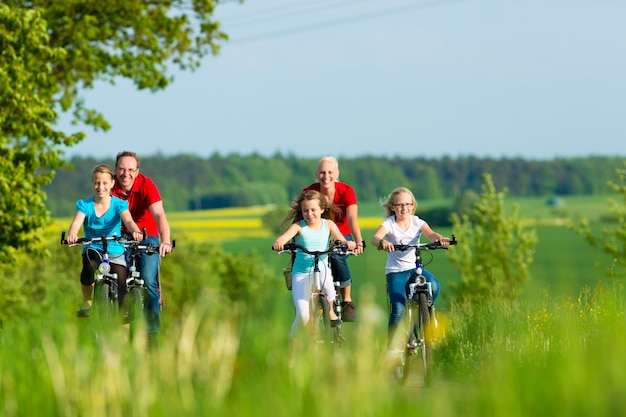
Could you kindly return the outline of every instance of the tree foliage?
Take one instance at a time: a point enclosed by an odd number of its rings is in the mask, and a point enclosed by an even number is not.
[[[51,170],[62,165],[55,147],[59,145],[70,145],[81,139],[79,135],[69,136],[52,128],[57,115],[52,106],[58,87],[50,72],[50,62],[63,60],[65,56],[63,49],[49,46],[49,37],[46,24],[39,12],[34,10],[14,9],[0,3],[0,192],[3,196],[0,200],[0,263],[13,261],[17,249],[25,248],[37,253],[37,236],[35,232],[47,223],[48,213],[45,204],[45,195],[41,188],[52,180],[53,174]]]
[[[461,273],[461,281],[452,285],[452,290],[459,299],[468,301],[513,300],[519,295],[520,285],[530,279],[528,267],[532,262],[537,238],[534,230],[526,230],[521,223],[518,208],[514,208],[512,214],[507,218],[504,208],[504,198],[506,190],[497,193],[490,174],[484,174],[482,192],[474,207],[460,215],[453,213],[453,229],[459,240],[459,245],[449,252],[449,258]]]
[[[39,241],[37,233],[49,220],[43,187],[51,182],[57,169],[66,165],[64,149],[72,146],[84,138],[84,132],[67,133],[55,129],[60,113],[71,112],[73,123],[105,130],[110,128],[103,115],[87,106],[80,93],[94,86],[95,81],[113,82],[121,77],[131,80],[138,89],[161,90],[172,80],[168,73],[168,65],[175,65],[183,69],[195,69],[204,55],[218,52],[218,42],[227,38],[212,19],[217,0],[126,1],[70,0],[61,2],[54,0],[37,0],[33,1],[5,0],[0,6],[0,187],[3,197],[0,203],[0,263],[12,261],[19,248],[36,254]]]
[[[608,181],[608,185],[612,191],[616,193],[618,198],[610,197],[607,201],[609,211],[614,219],[613,223],[599,232],[591,229],[591,221],[586,218],[580,218],[573,222],[571,228],[585,238],[589,245],[599,249],[612,256],[614,260],[610,273],[614,276],[623,276],[626,265],[626,162],[624,162],[622,167],[616,169],[617,182]],[[619,270],[613,267],[620,266]]]
[[[343,158],[339,157],[341,180],[353,186],[360,202],[369,201],[375,202],[398,186],[405,186],[415,191],[417,200],[455,199],[453,211],[460,212],[480,191],[481,184],[476,180],[486,173],[492,174],[495,187],[507,187],[512,195],[518,197],[538,196],[545,197],[591,194],[605,195],[609,190],[605,181],[614,174],[614,168],[622,164],[623,157],[593,157],[544,161],[500,159],[472,159],[470,164],[466,158],[449,159],[365,157]],[[245,156],[233,154],[225,156],[216,154],[203,158],[197,155],[182,154],[168,157],[161,155],[141,155],[141,171],[156,180],[168,210],[182,211],[192,209],[210,208],[202,200],[227,190],[233,195],[247,193],[248,205],[268,204],[287,205],[303,188],[316,180],[315,174],[318,158],[301,158],[291,155],[276,154],[270,157],[264,157],[254,154]],[[55,179],[46,189],[49,208],[55,216],[67,216],[73,212],[76,197],[90,192],[89,174],[94,165],[105,161],[75,156],[71,161],[74,167],[72,171],[59,170]],[[565,177],[559,175],[568,166],[570,175],[587,179],[586,192],[566,187]],[[261,184],[265,184],[266,193],[247,189]],[[67,189],[75,190],[76,194],[67,194]],[[241,199],[228,198],[233,204]],[[518,167],[513,170],[508,166],[513,163]],[[543,187],[539,182],[545,180],[547,185]],[[114,164],[114,154],[108,163]],[[523,178],[533,178],[531,183]]]

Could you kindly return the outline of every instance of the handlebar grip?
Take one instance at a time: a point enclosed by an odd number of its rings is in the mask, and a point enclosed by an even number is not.
[[[60,245],[61,244],[66,244],[67,242],[65,238],[66,233],[64,230],[61,235]]]
[[[283,251],[291,251],[296,250],[296,245],[293,243],[286,243],[283,247]],[[275,248],[271,247],[272,250],[275,250],[273,249]]]

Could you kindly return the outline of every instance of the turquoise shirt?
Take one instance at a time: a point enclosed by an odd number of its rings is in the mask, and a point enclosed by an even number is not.
[[[104,236],[121,236],[121,213],[128,209],[128,203],[116,197],[112,197],[111,203],[109,209],[99,218],[95,212],[94,201],[94,196],[76,201],[76,210],[84,214],[85,218],[83,224],[84,234],[86,238],[94,238]],[[124,246],[118,242],[108,241],[107,246],[109,254],[124,254]],[[100,242],[83,247],[83,252],[89,248],[95,249],[101,251],[103,250],[102,243]]]
[[[301,220],[302,230],[300,235],[296,236],[294,240],[297,245],[304,247],[311,251],[324,251],[329,248],[330,234],[326,219],[322,219],[322,227],[318,230],[314,230],[309,228],[304,220]],[[295,259],[292,269],[292,274],[309,274],[314,272],[314,256],[310,255],[298,250]],[[325,264],[327,268],[327,255],[323,255],[320,259],[318,266],[324,271]]]

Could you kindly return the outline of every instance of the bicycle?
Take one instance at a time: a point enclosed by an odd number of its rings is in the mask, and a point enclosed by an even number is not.
[[[118,241],[125,247],[128,258],[128,275],[126,281],[128,291],[127,296],[129,301],[123,303],[128,307],[128,311],[124,311],[124,321],[129,323],[130,328],[129,332],[131,340],[135,335],[138,325],[145,322],[146,293],[147,289],[144,279],[141,276],[141,258],[144,253],[150,256],[159,254],[159,246],[148,243],[145,244],[131,239]],[[172,250],[175,246],[175,241],[172,241]]]
[[[117,282],[117,273],[111,273],[110,260],[108,250],[108,243],[112,241],[120,241],[121,238],[116,236],[104,236],[93,238],[79,238],[76,243],[69,244],[65,238],[65,232],[62,232],[60,243],[69,247],[78,246],[87,246],[91,244],[100,242],[103,248],[102,252],[94,249],[87,249],[87,256],[97,262],[98,266],[94,270],[94,281],[92,313],[95,318],[97,323],[102,326],[110,323],[119,318],[119,290]]]
[[[433,328],[437,325],[434,313],[432,287],[423,274],[423,267],[429,263],[423,264],[421,250],[449,249],[438,242],[427,242],[429,243],[405,244],[394,245],[395,250],[403,251],[414,249],[416,256],[416,270],[407,283],[405,289],[407,298],[404,319],[404,332],[403,336],[404,344],[393,367],[393,373],[397,382],[403,385],[406,381],[411,367],[411,357],[420,353],[423,370],[424,383],[429,384],[431,374],[433,343]],[[450,246],[458,243],[456,236],[451,235]]]
[[[320,275],[319,261],[322,256],[334,253],[342,255],[355,255],[355,252],[347,250],[347,245],[339,241],[335,241],[326,251],[310,251],[304,247],[291,243],[284,244],[284,249],[278,252],[279,254],[286,253],[294,254],[299,250],[314,257],[314,277],[311,286],[311,294],[309,300],[309,304],[310,318],[309,322],[311,333],[315,342],[319,344],[334,344],[341,346],[345,339],[342,334],[341,325],[341,306],[340,295],[336,296],[333,307],[338,319],[331,322],[330,317],[330,304],[325,294],[321,293],[322,285]],[[337,286],[339,284],[334,282],[333,285]]]

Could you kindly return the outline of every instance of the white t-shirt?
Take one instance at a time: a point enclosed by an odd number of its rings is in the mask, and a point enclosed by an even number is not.
[[[384,239],[393,244],[416,244],[420,241],[421,229],[426,222],[415,215],[410,217],[410,224],[407,230],[403,230],[396,222],[394,214],[384,220],[381,225],[388,231]],[[397,251],[389,252],[385,268],[385,274],[409,270],[415,268],[416,257],[414,248],[406,251]]]

